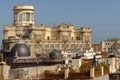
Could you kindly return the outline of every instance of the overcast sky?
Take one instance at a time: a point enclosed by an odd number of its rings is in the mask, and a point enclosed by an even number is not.
[[[4,25],[12,25],[13,19],[13,12],[12,10],[15,5],[33,5],[35,8],[35,24],[44,24],[48,26],[60,25],[60,24],[65,23],[71,24],[75,26],[75,28],[86,27],[91,27],[93,31],[93,43],[98,43],[102,41],[103,40],[110,38],[120,38],[120,0],[1,0],[0,3],[0,32],[1,36],[0,41],[0,45],[1,45],[3,37],[3,31]]]

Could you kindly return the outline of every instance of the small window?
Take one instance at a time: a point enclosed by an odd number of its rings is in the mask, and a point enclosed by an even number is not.
[[[50,37],[47,37],[47,40],[50,40]]]
[[[73,41],[73,36],[72,39]]]
[[[27,12],[26,17],[26,21],[29,21],[29,14]]]
[[[106,43],[106,45],[109,45],[109,43]]]
[[[14,21],[16,21],[17,14],[14,14]]]
[[[80,37],[76,37],[77,40],[80,40]]]
[[[19,21],[22,21],[22,14],[19,14]]]

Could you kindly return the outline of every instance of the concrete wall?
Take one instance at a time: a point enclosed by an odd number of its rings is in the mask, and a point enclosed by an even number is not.
[[[76,67],[80,67],[81,65],[81,61],[82,63],[81,59],[72,59],[72,65],[74,65]]]

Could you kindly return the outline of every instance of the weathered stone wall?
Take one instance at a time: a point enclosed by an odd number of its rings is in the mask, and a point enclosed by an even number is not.
[[[10,66],[6,65],[0,65],[0,80],[4,79],[8,79],[9,75]]]
[[[52,65],[50,66],[33,66],[35,67],[32,66],[20,68],[12,69],[9,71],[9,76],[10,74],[9,78],[12,80],[16,78],[14,77],[22,79],[26,79],[36,77],[36,76],[41,74],[44,73],[45,70],[49,70],[53,72],[56,72],[56,70],[58,66],[59,65]]]

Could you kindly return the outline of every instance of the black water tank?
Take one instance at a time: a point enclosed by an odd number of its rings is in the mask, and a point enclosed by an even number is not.
[[[52,52],[49,53],[49,58],[52,59],[61,59],[62,57],[61,51],[59,50],[53,49]]]

